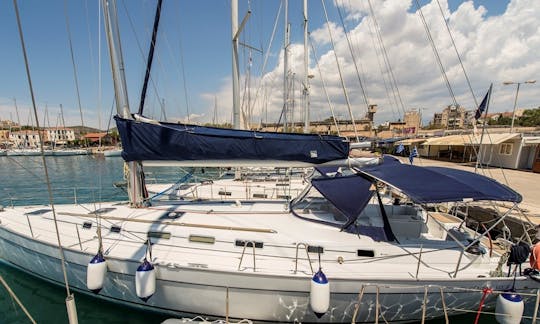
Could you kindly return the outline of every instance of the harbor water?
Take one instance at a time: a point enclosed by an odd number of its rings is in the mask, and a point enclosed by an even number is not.
[[[47,164],[53,192],[54,203],[93,202],[99,205],[98,201],[127,200],[127,195],[123,189],[113,185],[123,181],[123,161],[120,157],[108,158],[90,155],[82,156],[46,157]],[[0,204],[4,206],[17,205],[48,204],[49,198],[41,157],[5,157],[0,157]],[[0,261],[0,273],[11,288],[38,323],[68,323],[65,304],[66,292],[64,287],[56,286],[16,270]],[[160,323],[168,317],[163,315],[147,312],[104,301],[75,291],[75,297],[79,323]],[[0,324],[11,323],[29,323],[28,318],[8,293],[4,287],[0,285]],[[147,169],[147,181],[163,180],[172,182],[179,179],[180,170],[170,169],[159,174]],[[450,323],[473,323],[477,314],[467,314],[450,318]],[[494,316],[483,314],[478,323],[495,323]],[[430,324],[445,323],[443,319],[425,322]],[[528,304],[529,316],[533,308]]]

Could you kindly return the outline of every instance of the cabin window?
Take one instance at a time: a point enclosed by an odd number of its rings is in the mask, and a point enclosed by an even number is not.
[[[504,155],[510,155],[512,154],[513,144],[511,143],[503,143],[500,145],[500,149],[499,154]]]
[[[374,251],[372,250],[357,250],[357,256],[362,257],[374,257]]]
[[[255,241],[255,242],[243,240],[236,240],[235,242],[235,246],[244,247],[244,246],[249,247],[253,247],[253,243],[255,244],[255,248],[263,248],[263,242],[261,242]]]
[[[342,225],[346,223],[348,219],[343,213],[336,208],[333,204],[316,192],[316,190],[311,190],[309,195],[307,195],[301,200],[293,205],[293,211],[300,217],[312,220],[338,225]]]
[[[323,254],[324,252],[324,248],[320,246],[310,246],[312,245],[308,246],[308,253],[318,253]]]
[[[149,231],[147,234],[147,237],[150,238],[155,238],[170,239],[171,237],[171,233],[169,232],[150,231]]]
[[[194,235],[190,235],[189,237],[189,241],[192,242],[199,243],[214,244],[215,242],[215,237],[208,236]]]

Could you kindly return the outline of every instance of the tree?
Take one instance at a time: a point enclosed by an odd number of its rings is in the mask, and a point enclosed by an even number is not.
[[[532,127],[535,126],[540,126],[540,108],[535,108],[537,109],[531,109],[525,110],[522,116],[519,120],[519,124],[522,126]]]

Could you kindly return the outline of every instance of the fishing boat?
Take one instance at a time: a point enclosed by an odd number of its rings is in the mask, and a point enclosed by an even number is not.
[[[502,315],[516,315],[524,299],[530,298],[540,287],[540,283],[518,271],[506,274],[507,251],[493,248],[488,231],[503,220],[521,200],[521,196],[510,188],[482,175],[453,169],[407,165],[389,157],[356,159],[349,158],[350,142],[338,136],[260,132],[214,128],[157,121],[129,112],[121,52],[118,36],[115,1],[105,1],[104,12],[115,85],[117,110],[116,122],[123,146],[122,157],[126,162],[128,202],[105,202],[82,204],[11,207],[0,209],[0,257],[11,266],[55,284],[67,284],[76,291],[109,301],[181,317],[191,314],[214,318],[229,318],[276,322],[374,322],[380,319],[392,322],[416,321],[458,314],[465,310],[476,310],[480,301],[485,309],[493,308],[502,299],[506,307]],[[263,199],[254,192],[248,197],[204,199],[155,200],[148,196],[143,170],[144,162],[157,162],[208,167],[299,167],[316,169],[305,181],[303,191],[297,195]],[[514,206],[491,226],[478,232],[464,226],[464,221],[451,212],[460,206],[489,201],[503,201]],[[65,260],[66,272],[62,271],[61,260]]]

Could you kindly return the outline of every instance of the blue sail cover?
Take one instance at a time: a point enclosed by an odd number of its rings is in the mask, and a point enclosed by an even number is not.
[[[441,167],[421,167],[412,165],[397,163],[383,163],[376,166],[357,169],[366,177],[384,182],[400,190],[412,199],[415,203],[435,203],[463,201],[465,199],[470,199],[474,201],[484,200],[521,202],[522,196],[510,188],[490,178],[474,173],[466,171]]]
[[[340,137],[322,135],[261,132],[215,128],[192,125],[161,122],[157,124],[136,121],[115,116],[116,123],[120,134],[123,148],[122,157],[127,161],[173,160],[178,161],[193,160],[262,160],[295,161],[317,164],[347,158],[349,153],[349,143]]]

